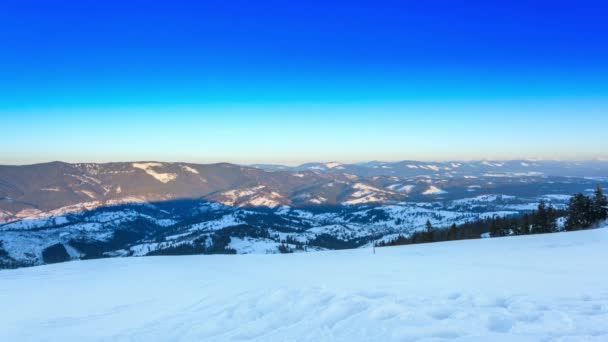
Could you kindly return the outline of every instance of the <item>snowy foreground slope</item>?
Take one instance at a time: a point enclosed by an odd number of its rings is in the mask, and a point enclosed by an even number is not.
[[[227,255],[99,259],[12,270],[0,271],[0,341],[72,341],[95,340],[118,341],[223,341],[242,340],[265,341],[404,341],[428,340],[485,341],[608,341],[608,228],[577,232],[451,242],[377,249],[375,256],[370,249],[279,255]]]

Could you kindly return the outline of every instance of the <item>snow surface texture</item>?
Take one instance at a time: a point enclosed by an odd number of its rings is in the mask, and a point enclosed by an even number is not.
[[[78,341],[82,340],[131,341],[408,341],[426,340],[482,341],[608,341],[608,228],[586,231],[381,248],[352,250],[283,255],[198,256],[122,258],[81,261],[0,272],[0,341]]]

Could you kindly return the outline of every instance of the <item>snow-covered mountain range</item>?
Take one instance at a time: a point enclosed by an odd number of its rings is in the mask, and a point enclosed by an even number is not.
[[[595,176],[605,177],[608,169],[608,161],[601,160],[585,161],[565,161],[529,160],[489,161],[490,160],[472,161],[433,162],[407,161],[389,162],[375,161],[352,164],[335,162],[319,163],[308,163],[297,166],[291,166],[268,164],[255,164],[251,166],[263,169],[278,171],[312,171],[322,173],[348,173],[360,176],[389,176],[404,177],[427,176],[462,177],[471,176],[477,177],[485,175],[494,177],[543,175],[548,176],[593,177]]]
[[[532,210],[541,199],[562,208],[571,194],[593,189],[598,182],[608,180],[608,162],[587,162],[491,161],[436,163],[405,161],[396,163],[373,162],[361,164],[317,163],[295,167],[260,165],[244,166],[225,163],[206,164],[145,162],[94,164],[71,164],[59,162],[21,166],[0,166],[0,264],[7,266],[33,265],[51,261],[84,258],[157,254],[236,253],[274,253],[283,245],[293,250],[311,250],[360,247],[377,240],[422,229],[428,219],[436,228],[492,216],[512,215]]]

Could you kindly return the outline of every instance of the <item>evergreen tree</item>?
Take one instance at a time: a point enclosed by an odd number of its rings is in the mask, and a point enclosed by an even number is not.
[[[557,216],[556,211],[552,206],[548,206],[546,209],[546,220],[544,223],[544,232],[547,233],[556,232],[557,230]]]
[[[433,242],[433,236],[434,230],[430,220],[427,219],[426,224],[425,223],[426,228],[425,235],[424,233],[425,239],[424,237],[425,242]]]
[[[608,201],[605,195],[603,194],[601,185],[598,184],[594,193],[593,206],[595,221],[607,220],[608,216]]]
[[[425,224],[426,228],[426,232],[428,233],[432,232],[433,228],[432,224],[431,224],[430,220],[427,219],[426,223]]]
[[[503,234],[501,234],[497,218],[493,218],[490,223],[490,235],[493,237],[501,236]]]
[[[567,219],[565,225],[566,230],[570,231],[588,228],[596,221],[596,216],[593,209],[593,203],[591,199],[581,193],[578,193],[570,199]]]
[[[283,254],[288,253],[293,253],[293,251],[289,246],[284,243],[280,243],[282,244],[278,246],[278,251]]]
[[[533,215],[533,219],[532,228],[533,233],[545,233],[545,231],[548,219],[547,208],[545,202],[541,200],[538,206],[536,211]]]
[[[549,233],[553,232],[557,230],[557,226],[556,222],[557,216],[556,212],[553,207],[546,205],[544,201],[541,200],[536,211],[532,215],[532,233]]]
[[[524,214],[522,217],[519,229],[520,234],[525,235],[530,234],[530,225],[531,227],[530,219],[530,215],[528,214]]]
[[[457,240],[458,236],[458,231],[457,227],[455,223],[453,223],[448,230],[447,235],[447,240]]]

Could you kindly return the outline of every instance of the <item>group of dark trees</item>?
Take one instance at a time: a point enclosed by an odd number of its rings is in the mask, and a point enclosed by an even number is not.
[[[563,210],[556,209],[541,200],[536,210],[519,216],[493,217],[470,222],[459,225],[453,224],[448,228],[434,228],[429,220],[426,223],[424,231],[416,231],[408,236],[400,235],[394,239],[375,243],[379,247],[455,240],[480,238],[485,234],[489,237],[550,233],[564,230],[569,231],[593,228],[608,218],[608,201],[599,184],[591,198],[579,192],[570,199],[567,209]],[[557,223],[561,220],[561,224]]]
[[[565,223],[566,230],[575,230],[584,229],[595,226],[600,222],[608,218],[608,201],[605,195],[603,195],[601,187],[598,185],[593,197],[588,197],[580,193],[571,198],[569,206],[567,219]]]

